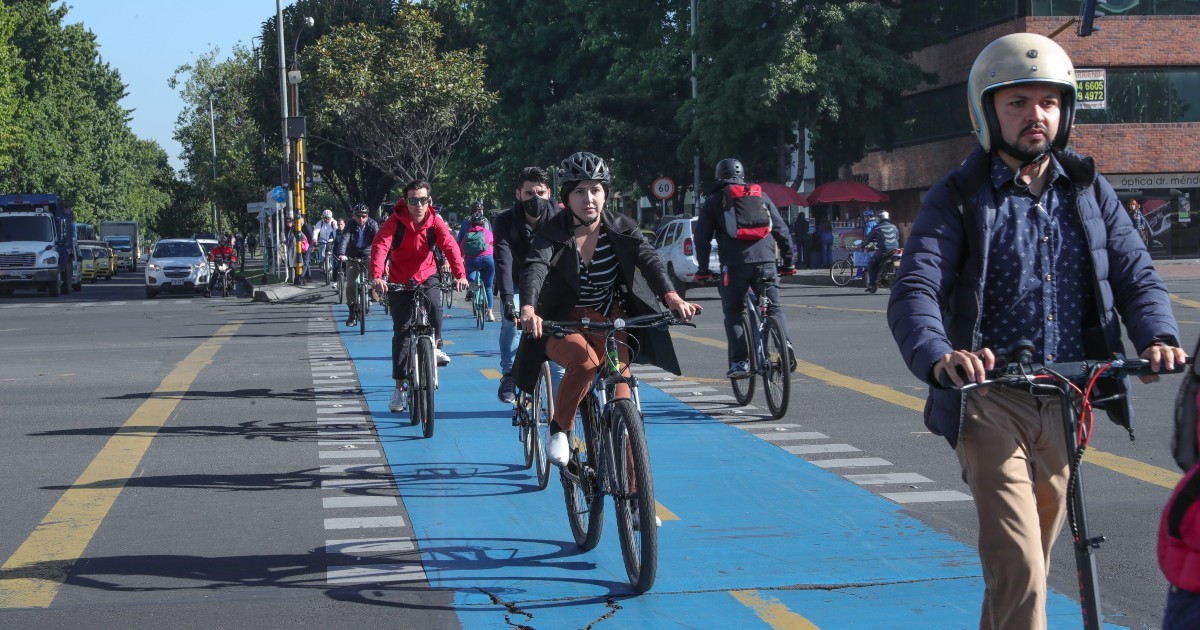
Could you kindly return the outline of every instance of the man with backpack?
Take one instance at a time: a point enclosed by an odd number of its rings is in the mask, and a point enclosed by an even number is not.
[[[1138,356],[1168,370],[1186,360],[1167,290],[1111,185],[1099,174],[1093,160],[1067,150],[1077,102],[1077,79],[1069,55],[1050,38],[1025,32],[1002,36],[980,51],[968,78],[969,113],[979,146],[960,166],[932,187],[922,200],[889,301],[888,323],[909,371],[930,386],[924,424],[954,447],[979,518],[978,545],[984,580],[980,627],[1046,629],[1046,584],[1051,551],[1065,518],[1070,461],[1058,402],[1015,387],[963,392],[947,386],[984,381],[1001,354],[1018,343],[1032,345],[1034,363],[1067,363],[1124,353],[1121,321]],[[1127,427],[1132,413],[1125,384],[1118,381],[1106,395],[1105,409],[1113,420]]]
[[[726,378],[745,378],[749,376],[746,335],[743,325],[744,300],[749,288],[753,287],[756,295],[765,295],[771,300],[767,316],[778,315],[787,335],[787,324],[779,303],[778,286],[778,273],[789,275],[796,273],[792,262],[790,233],[778,210],[757,185],[745,183],[745,172],[741,161],[731,158],[720,160],[715,169],[716,184],[701,207],[694,234],[696,254],[700,267],[696,275],[697,282],[710,279],[713,273],[707,268],[713,236],[717,237],[722,276],[719,284],[730,365]],[[794,371],[795,362],[789,335],[789,361]],[[776,243],[782,264],[776,268]]]

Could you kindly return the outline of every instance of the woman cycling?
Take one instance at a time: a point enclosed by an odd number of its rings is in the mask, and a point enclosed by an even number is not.
[[[493,310],[493,290],[495,275],[495,266],[493,254],[493,235],[484,216],[482,202],[475,202],[472,206],[467,230],[459,236],[458,242],[464,257],[468,278],[472,278],[476,271],[480,272],[481,282],[472,288],[473,291],[485,290],[487,306],[486,321],[495,321]]]
[[[675,291],[660,259],[631,218],[604,208],[609,192],[610,172],[602,159],[590,153],[578,152],[565,159],[560,166],[560,198],[567,210],[546,221],[535,236],[521,276],[521,328],[533,338],[521,342],[514,367],[518,388],[532,392],[540,364],[548,358],[566,369],[558,390],[547,450],[548,460],[561,467],[569,458],[567,431],[573,429],[576,413],[605,355],[603,332],[587,331],[558,338],[542,338],[542,319],[603,321],[658,312],[656,296],[681,319],[688,321],[702,308],[683,300]],[[638,359],[678,375],[680,371],[669,333],[652,328],[632,331],[633,342],[623,333],[619,335],[622,372],[628,375],[628,342],[640,349]],[[618,384],[615,397],[629,397],[628,385]]]

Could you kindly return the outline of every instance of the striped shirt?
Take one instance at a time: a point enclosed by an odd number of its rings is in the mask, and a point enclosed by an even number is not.
[[[607,316],[611,311],[615,283],[617,279],[618,263],[608,238],[606,230],[601,230],[599,234],[597,244],[590,264],[585,264],[580,256],[579,274],[580,280],[580,293],[577,306],[593,309]]]

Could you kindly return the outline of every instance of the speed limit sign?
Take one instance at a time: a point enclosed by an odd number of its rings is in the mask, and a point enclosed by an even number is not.
[[[675,189],[675,183],[670,178],[664,177],[660,177],[652,182],[652,192],[655,197],[661,200],[666,200],[673,196]]]

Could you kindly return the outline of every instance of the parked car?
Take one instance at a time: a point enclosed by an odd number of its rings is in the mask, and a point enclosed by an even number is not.
[[[195,239],[163,239],[157,242],[145,266],[146,295],[147,299],[153,298],[160,292],[208,293],[210,267],[200,244]]]
[[[671,220],[662,226],[654,240],[654,246],[659,256],[663,260],[676,291],[681,297],[685,297],[688,288],[699,285],[695,282],[695,275],[699,268],[696,256],[696,249],[693,235],[697,219],[693,217],[680,217]],[[708,269],[714,273],[718,273],[720,269],[717,241],[712,239]]]
[[[82,246],[78,248],[81,267],[81,279],[95,282],[97,278],[95,271],[96,267],[94,257],[95,259],[96,248],[91,246]]]

